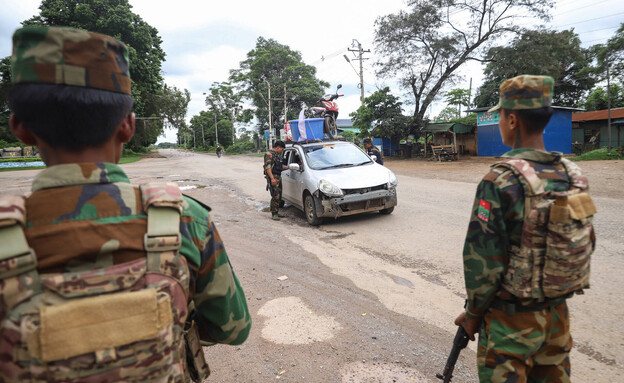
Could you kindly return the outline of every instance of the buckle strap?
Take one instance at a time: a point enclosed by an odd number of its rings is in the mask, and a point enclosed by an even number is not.
[[[35,269],[37,264],[36,257],[33,250],[29,246],[23,228],[25,220],[25,199],[20,196],[7,195],[0,197],[0,245],[0,279],[4,279],[25,273]]]
[[[143,185],[140,187],[144,209],[147,215],[147,232],[144,238],[144,247],[147,252],[161,252],[178,250],[181,246],[180,221],[180,217],[182,209],[183,198],[179,187],[173,183],[152,183]]]

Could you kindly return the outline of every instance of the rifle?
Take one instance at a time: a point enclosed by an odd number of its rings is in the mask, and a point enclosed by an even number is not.
[[[447,359],[447,361],[442,374],[436,374],[436,377],[440,379],[445,383],[451,382],[452,374],[456,363],[460,353],[462,349],[466,347],[469,341],[468,335],[462,326],[458,326],[458,329],[455,336],[453,343],[453,347]]]

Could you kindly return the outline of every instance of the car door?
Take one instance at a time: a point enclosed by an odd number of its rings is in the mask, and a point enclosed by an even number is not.
[[[284,150],[283,159],[284,157],[284,167],[281,175],[282,183],[282,199],[283,199],[293,204],[293,197],[295,194],[294,187],[295,189],[295,183],[292,177],[294,171],[288,170],[287,166],[291,160],[295,149],[288,148]]]
[[[289,164],[298,164],[300,170],[289,170],[289,179],[291,183],[290,188],[290,195],[289,200],[294,204],[300,207],[303,207],[302,194],[303,196],[304,181],[305,173],[304,164],[302,160],[302,153],[297,149],[299,148],[294,148],[289,159]]]

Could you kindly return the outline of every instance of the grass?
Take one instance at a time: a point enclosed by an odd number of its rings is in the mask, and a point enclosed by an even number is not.
[[[589,152],[584,153],[578,156],[570,159],[574,161],[581,161],[602,160],[620,160],[624,159],[624,155],[620,152],[615,149],[611,149],[610,151],[606,148],[597,149]]]
[[[134,153],[130,155],[125,155],[120,158],[119,164],[125,164],[139,161],[141,159],[140,155]],[[27,166],[29,167],[7,168],[0,168],[0,172],[13,171],[25,170],[44,169],[46,166]],[[27,159],[23,158],[18,159],[2,160],[1,162],[22,162],[39,161],[41,158],[31,158]]]

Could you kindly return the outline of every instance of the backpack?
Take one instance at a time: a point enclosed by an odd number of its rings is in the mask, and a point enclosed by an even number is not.
[[[584,289],[589,288],[590,258],[595,248],[595,234],[592,222],[597,209],[588,193],[588,184],[577,165],[566,159],[561,159],[570,180],[570,189],[562,192],[545,191],[546,181],[538,177],[530,163],[521,159],[510,158],[497,163],[492,167],[503,167],[512,171],[518,178],[523,188],[525,197],[524,220],[520,248],[514,247],[510,249],[509,263],[502,282],[502,287],[518,298],[530,298],[542,301],[546,298],[555,298],[565,296],[573,292],[582,293]]]
[[[117,382],[184,382],[190,379],[187,361],[197,360],[197,348],[189,351],[185,348],[185,323],[188,315],[189,271],[185,258],[178,253],[181,243],[179,225],[183,199],[176,184],[147,184],[140,187],[143,207],[147,215],[147,232],[144,238],[146,257],[125,263],[91,270],[50,274],[38,274],[36,254],[28,245],[23,229],[26,214],[24,197],[4,196],[0,198],[0,320],[0,382]],[[197,333],[190,332],[192,338]]]

